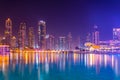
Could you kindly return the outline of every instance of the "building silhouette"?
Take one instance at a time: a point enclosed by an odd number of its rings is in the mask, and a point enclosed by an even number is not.
[[[94,31],[92,33],[92,43],[97,44],[99,44],[99,35],[98,26],[95,25],[94,27]]]
[[[15,49],[16,47],[16,37],[14,36],[12,36],[11,41],[12,39],[11,44],[11,49]]]
[[[41,21],[38,22],[38,48],[42,50],[45,50],[46,48],[46,22],[41,20]]]
[[[28,47],[33,49],[34,47],[34,42],[35,44],[34,39],[34,31],[33,27],[29,27],[28,36]]]
[[[47,49],[54,50],[55,48],[55,37],[53,35],[49,35],[49,38],[47,38]]]
[[[11,45],[12,32],[12,21],[9,17],[5,22],[5,33],[4,31],[5,37],[5,44],[10,45]]]
[[[20,25],[18,35],[18,46],[20,49],[24,49],[26,46],[26,23],[20,23]]]
[[[66,37],[62,36],[60,37],[59,38],[58,42],[59,46],[59,50],[66,50]]]

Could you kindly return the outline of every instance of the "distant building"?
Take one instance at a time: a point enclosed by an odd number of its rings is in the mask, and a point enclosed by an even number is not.
[[[120,41],[120,28],[113,28],[113,40],[117,40]]]
[[[0,44],[2,44],[2,40],[3,38],[0,34]]]
[[[11,43],[11,49],[17,48],[16,47],[16,37],[14,36],[10,39],[12,40]]]
[[[28,47],[30,48],[34,48],[34,42],[35,44],[34,39],[34,31],[33,27],[29,27],[28,38]]]
[[[55,37],[53,35],[49,35],[49,38],[47,38],[47,49],[54,50],[55,48]]]
[[[4,55],[9,55],[10,53],[10,46],[8,45],[0,45],[0,56],[1,54]]]
[[[57,38],[55,38],[55,50],[59,50],[59,39]]]
[[[5,33],[4,31],[5,37],[5,41],[6,43],[4,44],[11,45],[10,42],[11,44],[12,32],[12,21],[9,17],[5,22]]]
[[[70,31],[67,37],[67,48],[68,50],[72,50],[72,36]]]
[[[98,26],[95,25],[94,27],[94,31],[92,33],[92,43],[97,44],[99,44],[99,35]]]
[[[2,36],[1,45],[9,45],[5,43],[8,43],[6,42],[6,38],[4,37],[3,37]]]
[[[38,45],[39,49],[44,50],[46,49],[46,22],[41,20],[41,21],[38,22]]]
[[[59,41],[58,42],[59,46],[59,50],[65,50],[66,48],[66,37],[62,36],[64,37],[59,37]]]
[[[5,22],[5,35],[13,36],[12,35],[12,21],[9,17]]]
[[[26,46],[26,23],[20,23],[20,25],[18,35],[18,46],[20,49],[24,49]]]

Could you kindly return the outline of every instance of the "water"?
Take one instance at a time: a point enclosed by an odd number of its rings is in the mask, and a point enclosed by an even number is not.
[[[83,53],[84,54],[72,53],[32,53],[27,52],[23,53],[10,53],[10,55],[3,56],[2,54],[0,57],[0,80],[120,80],[120,55],[116,53],[117,54],[97,54],[91,53],[87,54]]]

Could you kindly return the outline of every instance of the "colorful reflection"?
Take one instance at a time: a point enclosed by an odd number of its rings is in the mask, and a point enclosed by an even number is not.
[[[4,79],[11,80],[13,79],[9,79],[10,75],[9,73],[15,73],[17,72],[19,74],[20,78],[21,79],[25,77],[24,75],[30,75],[28,76],[35,75],[31,77],[36,78],[34,77],[38,78],[33,80],[44,80],[43,78],[44,77],[49,75],[53,73],[53,72],[56,73],[57,72],[59,76],[59,73],[63,72],[62,74],[68,75],[69,77],[69,74],[72,74],[72,70],[74,71],[74,69],[79,69],[75,72],[73,72],[74,74],[78,75],[78,73],[82,71],[81,69],[83,68],[84,71],[84,69],[87,70],[84,74],[89,74],[91,73],[87,73],[92,69],[95,69],[95,74],[101,74],[102,69],[105,70],[108,68],[112,69],[113,73],[115,73],[116,77],[120,77],[120,68],[119,70],[120,64],[120,55],[118,54],[95,54],[91,53],[87,54],[83,53],[51,53],[53,52],[47,53],[43,52],[39,53],[31,52],[21,52],[17,53],[11,53],[7,55],[0,55],[0,73],[2,72],[3,76],[4,74]],[[66,74],[65,74],[66,72],[70,72]],[[50,79],[45,79],[45,80],[49,80]],[[31,78],[32,79],[27,79],[29,80],[33,79]],[[27,72],[28,74],[25,73]],[[0,75],[1,77],[1,73]],[[57,74],[53,74],[55,75]],[[18,76],[17,74],[16,76]],[[74,78],[73,80],[75,80]]]

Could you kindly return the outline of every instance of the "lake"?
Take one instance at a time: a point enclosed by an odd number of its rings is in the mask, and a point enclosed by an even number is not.
[[[7,55],[0,55],[0,80],[120,80],[120,54],[118,53],[106,53],[108,54],[100,53],[99,54],[93,53],[38,53],[26,52],[22,53],[11,53]]]

